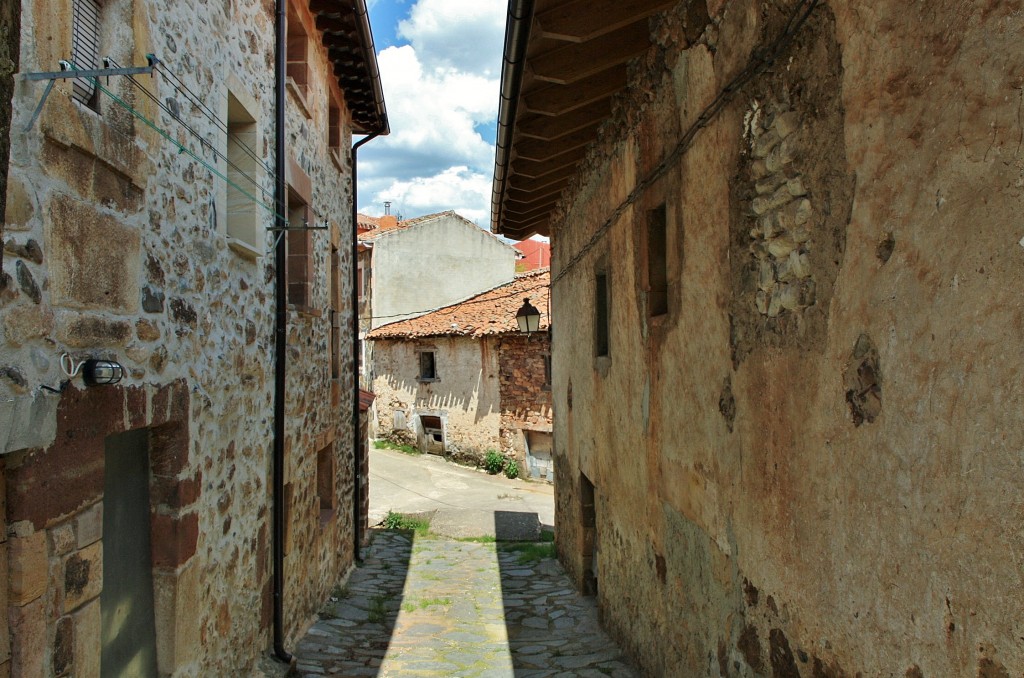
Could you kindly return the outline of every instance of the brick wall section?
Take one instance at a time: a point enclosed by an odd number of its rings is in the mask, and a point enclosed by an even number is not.
[[[502,335],[498,341],[499,385],[501,415],[500,428],[502,452],[514,456],[520,463],[521,468],[525,468],[524,429],[547,432],[552,431],[552,400],[550,388],[545,386],[544,358],[550,351],[550,336],[544,332],[531,335],[510,334]]]

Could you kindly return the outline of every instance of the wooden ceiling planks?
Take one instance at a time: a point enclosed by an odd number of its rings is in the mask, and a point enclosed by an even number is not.
[[[514,239],[536,234],[549,235],[550,216],[604,122],[611,116],[613,99],[627,84],[627,64],[650,47],[649,18],[675,5],[678,0],[536,0],[522,70],[515,118],[507,124],[501,183],[496,178],[495,193],[501,196],[492,209],[492,229]]]

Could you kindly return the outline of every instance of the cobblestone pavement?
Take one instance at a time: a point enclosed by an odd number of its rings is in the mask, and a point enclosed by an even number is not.
[[[373,530],[373,540],[363,564],[355,570],[296,648],[298,675],[308,678],[327,676],[403,676],[486,677],[607,676],[631,678],[637,675],[617,647],[599,627],[594,600],[577,595],[557,560],[549,557],[531,558],[539,549],[528,545],[458,541],[436,536],[418,536],[406,531]]]

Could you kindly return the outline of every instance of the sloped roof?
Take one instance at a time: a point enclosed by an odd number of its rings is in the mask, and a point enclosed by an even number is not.
[[[358,215],[358,223],[370,225],[375,222],[377,226],[371,230],[360,230],[357,237],[360,242],[370,243],[385,235],[405,230],[418,225],[443,218],[452,218],[482,233],[498,240],[501,244],[511,248],[508,242],[487,230],[482,229],[473,222],[452,210],[425,215],[400,221],[388,216],[375,218],[364,215]]]
[[[379,327],[366,335],[370,339],[407,339],[437,336],[462,336],[479,337],[520,331],[515,317],[525,298],[541,312],[540,331],[546,331],[549,326],[549,290],[550,278],[549,269],[540,269],[518,275],[510,282],[460,302],[414,318],[404,320]]]

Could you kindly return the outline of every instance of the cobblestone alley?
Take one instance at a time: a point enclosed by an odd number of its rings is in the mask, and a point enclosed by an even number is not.
[[[599,627],[595,600],[576,594],[556,559],[550,557],[551,544],[505,543],[462,541],[435,535],[421,536],[410,531],[374,530],[366,559],[321,612],[321,620],[312,627],[296,649],[298,674],[306,678],[325,676],[420,676],[473,677],[610,676],[626,678],[636,675],[619,649]]]

